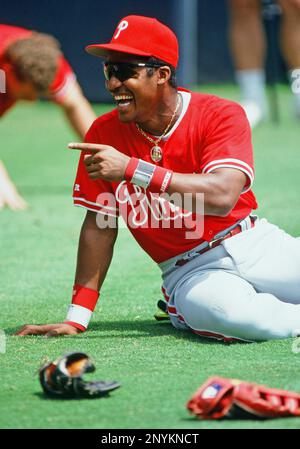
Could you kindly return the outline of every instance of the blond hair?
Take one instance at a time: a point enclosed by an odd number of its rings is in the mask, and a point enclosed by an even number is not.
[[[37,91],[39,93],[45,93],[54,80],[58,65],[59,58],[62,54],[60,48],[60,44],[53,36],[41,33],[33,32],[31,36],[27,38],[18,40],[10,45],[4,53],[13,66],[17,77],[21,81],[27,81],[31,83]]]

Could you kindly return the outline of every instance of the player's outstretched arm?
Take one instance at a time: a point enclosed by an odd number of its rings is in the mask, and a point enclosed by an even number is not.
[[[197,213],[197,194],[203,194],[204,202],[204,212],[206,215],[225,216],[232,210],[244,188],[247,180],[246,175],[241,171],[235,169],[225,168],[219,168],[213,172],[206,174],[188,174],[174,173],[167,192],[170,195],[177,193],[184,199],[184,195],[190,194],[192,198],[192,211]],[[174,202],[176,205],[176,198]]]
[[[226,168],[218,168],[207,174],[191,174],[173,173],[169,184],[166,191],[170,195],[177,194],[177,198],[172,196],[175,205],[182,207],[183,202],[188,193],[191,197],[191,211],[197,213],[198,209],[197,203],[201,194],[200,200],[204,199],[204,213],[207,215],[226,216],[234,206],[243,190],[247,181],[247,177],[242,171],[225,167]],[[126,179],[126,173],[131,162],[134,158],[130,158],[116,149],[108,145],[88,143],[71,143],[67,146],[71,149],[76,149],[92,153],[85,156],[84,163],[90,179],[103,179],[110,182],[117,182]],[[163,178],[168,174],[166,169],[165,174],[159,176]],[[129,181],[134,183],[131,173]],[[152,174],[152,178],[156,177]]]
[[[0,209],[6,206],[13,210],[22,210],[27,208],[27,204],[23,198],[21,197],[12,181],[9,176],[2,162],[0,160]]]
[[[61,106],[69,122],[78,135],[83,141],[86,133],[96,118],[96,115],[93,110],[90,104],[84,95],[77,81],[75,81],[68,86],[68,89],[64,96],[60,102],[60,106]]]
[[[92,290],[99,291],[104,281],[113,256],[113,249],[117,234],[117,228],[110,228],[100,229],[97,224],[96,219],[97,214],[93,212],[88,211],[82,227],[79,241],[77,261],[77,266],[75,280],[75,284],[79,285]],[[40,325],[25,325],[14,334],[20,336],[33,335],[43,335],[50,337],[64,335],[75,335],[81,332],[77,327],[65,322],[60,323]]]

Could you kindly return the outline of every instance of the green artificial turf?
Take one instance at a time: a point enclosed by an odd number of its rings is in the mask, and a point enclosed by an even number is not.
[[[185,403],[200,384],[213,375],[238,378],[277,387],[300,391],[300,354],[292,352],[293,339],[250,344],[228,344],[202,339],[189,333],[177,331],[168,323],[158,323],[153,318],[157,300],[161,297],[159,270],[134,242],[126,229],[120,229],[113,262],[89,331],[79,336],[50,339],[39,337],[16,337],[11,335],[21,324],[63,321],[70,300],[76,256],[78,235],[85,210],[72,207],[71,191],[79,153],[65,149],[67,143],[75,138],[55,106],[46,103],[31,105],[21,104],[0,121],[1,156],[23,195],[30,205],[28,211],[15,213],[8,210],[0,211],[0,295],[1,315],[0,328],[5,330],[7,341],[6,353],[0,355],[0,428],[167,428],[300,428],[300,419],[257,420],[200,422],[189,416],[185,408]],[[299,124],[292,118],[290,94],[287,87],[280,86],[281,124],[277,127],[269,122],[256,128],[253,135],[256,165],[256,181],[254,187],[260,205],[259,214],[282,227],[293,235],[300,235],[300,212],[299,179],[300,165],[299,142]],[[97,371],[86,378],[121,381],[122,387],[108,398],[95,400],[52,400],[44,398],[38,381],[37,370],[44,361],[71,350],[86,351],[96,361]],[[201,90],[234,99],[238,98],[236,87],[209,86]],[[95,106],[100,115],[111,107]]]

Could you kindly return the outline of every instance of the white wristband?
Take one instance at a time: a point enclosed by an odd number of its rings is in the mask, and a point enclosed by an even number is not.
[[[87,328],[90,320],[92,316],[92,311],[86,308],[79,305],[74,304],[70,304],[68,308],[68,311],[66,321],[70,321],[76,323],[77,323]]]
[[[155,165],[144,161],[140,159],[131,181],[132,183],[137,185],[146,189],[149,185],[151,182],[153,175],[154,171],[156,167]]]

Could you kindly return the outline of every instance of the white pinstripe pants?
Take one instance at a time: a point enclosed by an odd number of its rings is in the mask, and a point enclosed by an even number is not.
[[[289,235],[264,219],[258,219],[255,227],[223,241],[221,245],[193,259],[182,267],[174,267],[174,263],[164,263],[160,265],[163,272],[163,286],[169,301],[169,314],[173,325],[180,329],[190,329],[201,335],[224,339],[239,339],[251,341],[286,338],[300,334],[300,240]]]

